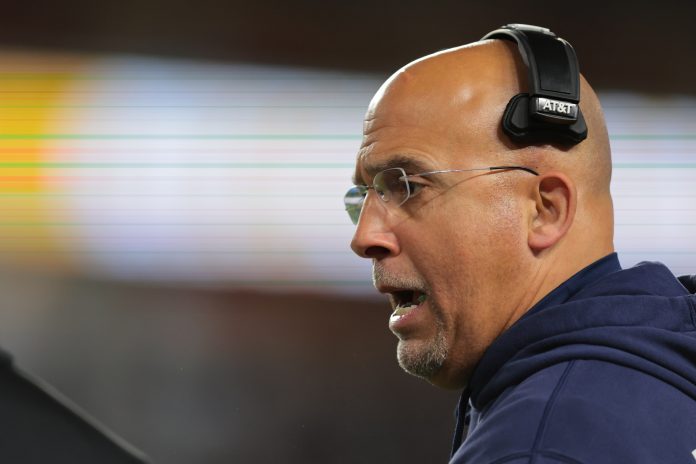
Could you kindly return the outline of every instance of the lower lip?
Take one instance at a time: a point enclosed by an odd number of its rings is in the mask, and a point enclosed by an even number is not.
[[[416,307],[416,308],[403,315],[396,316],[392,314],[389,320],[389,327],[391,331],[398,335],[404,335],[413,330],[423,323],[423,317],[427,314],[425,306],[427,305],[427,300]]]

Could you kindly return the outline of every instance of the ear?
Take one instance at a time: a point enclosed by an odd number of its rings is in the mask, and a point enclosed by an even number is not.
[[[535,208],[528,232],[528,244],[535,254],[552,247],[567,233],[574,219],[576,210],[577,196],[576,188],[572,180],[564,174],[559,172],[549,172],[541,175],[535,185],[534,194]]]

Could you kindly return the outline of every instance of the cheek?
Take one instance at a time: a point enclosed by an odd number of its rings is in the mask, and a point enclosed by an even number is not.
[[[460,208],[448,211],[442,208],[430,222],[430,231],[427,236],[423,234],[418,248],[421,271],[430,286],[445,323],[449,328],[460,325],[456,320],[476,299],[477,294],[483,283],[481,279],[483,273],[481,266],[485,264],[485,251],[481,249],[481,237],[479,226],[473,221],[466,220]]]
[[[522,250],[525,242],[523,214],[512,198],[471,198],[465,203],[458,204],[451,202],[442,205],[435,214],[431,214],[427,234],[422,232],[421,237],[427,237],[431,245],[423,250],[429,260],[437,262],[439,268],[444,268],[445,272],[468,270],[472,270],[478,273],[490,273],[514,263],[513,257]]]
[[[428,278],[446,315],[450,319],[454,329],[466,327],[467,332],[486,331],[487,325],[494,333],[499,321],[507,320],[505,305],[521,256],[524,251],[524,221],[519,209],[512,200],[498,199],[441,209],[437,220],[432,221],[431,247],[423,248],[423,262],[428,265]]]

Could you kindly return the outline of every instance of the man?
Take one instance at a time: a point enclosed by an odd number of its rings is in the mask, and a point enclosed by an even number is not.
[[[451,463],[504,463],[694,463],[696,458],[696,300],[683,285],[660,263],[646,263],[623,271],[614,252],[610,146],[599,101],[589,84],[581,77],[580,108],[587,126],[587,139],[575,144],[549,142],[525,143],[514,140],[501,128],[501,118],[511,97],[528,90],[527,69],[514,42],[492,39],[436,53],[405,66],[386,81],[371,101],[364,123],[364,138],[356,160],[355,185],[345,199],[357,225],[351,248],[361,257],[372,259],[375,288],[388,295],[394,310],[388,325],[398,339],[398,361],[405,370],[440,387],[463,389]]]

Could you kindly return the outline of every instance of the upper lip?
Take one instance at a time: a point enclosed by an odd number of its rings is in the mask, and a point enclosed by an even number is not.
[[[395,309],[397,305],[396,297],[395,294],[400,291],[404,291],[407,289],[402,288],[384,285],[378,285],[376,288],[380,293],[388,295],[389,301],[392,309]]]
[[[407,299],[402,294],[406,292],[417,292],[427,294],[427,293],[424,289],[415,287],[414,288],[404,287],[399,287],[388,285],[378,284],[376,287],[379,292],[388,295],[391,306],[395,308],[401,300]]]
[[[377,285],[376,288],[380,293],[384,294],[388,294],[392,295],[396,293],[409,291],[412,292],[416,292],[427,293],[426,290],[421,287],[399,287],[387,285]]]
[[[392,294],[396,292],[402,291],[415,290],[410,288],[402,287],[397,287],[388,285],[378,284],[377,283],[376,288],[380,293],[387,294]]]

